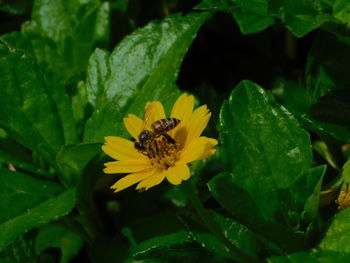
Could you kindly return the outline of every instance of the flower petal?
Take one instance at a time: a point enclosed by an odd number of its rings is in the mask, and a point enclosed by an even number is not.
[[[145,159],[144,160],[140,160],[134,159],[136,160],[128,160],[109,162],[105,163],[106,168],[104,168],[104,172],[108,174],[119,173],[129,173],[142,171],[151,168],[151,165],[149,161]]]
[[[148,102],[146,105],[145,109],[145,113],[143,129],[151,130],[151,125],[158,120],[166,118],[165,112],[163,107],[161,103],[158,101],[154,101],[152,102]]]
[[[180,124],[185,125],[188,121],[192,114],[194,105],[194,97],[190,95],[190,96],[186,94],[182,94],[177,100],[174,105],[171,113],[171,117],[174,118],[181,120]]]
[[[136,189],[138,190],[144,188],[147,190],[152,187],[159,184],[163,181],[165,177],[164,173],[160,172],[162,173],[156,173],[142,181],[137,185]]]
[[[147,157],[137,151],[134,146],[134,143],[128,140],[118,137],[112,136],[108,136],[106,137],[105,138],[105,145],[102,146],[102,150],[108,155],[114,159],[119,160],[120,160],[141,159],[139,160],[147,159]]]
[[[202,105],[202,106],[196,109],[191,116],[189,120],[189,122],[187,126],[188,128],[188,132],[186,140],[186,145],[192,141],[193,140],[199,137],[200,135],[206,127],[208,123],[211,116],[211,114],[208,109],[206,105]]]
[[[124,118],[123,121],[126,128],[130,135],[137,140],[138,140],[138,137],[142,130],[143,120],[135,115],[133,114],[128,114],[128,117]]]
[[[154,171],[155,170],[151,170],[147,171],[143,171],[135,173],[130,174],[118,180],[115,184],[110,187],[113,189],[115,189],[115,192],[118,192],[126,188],[143,180],[153,175]]]
[[[190,171],[188,165],[184,163],[182,163],[175,166],[168,169],[169,170],[164,171],[165,175],[165,176],[170,183],[174,185],[179,185],[182,181],[183,180],[187,180],[190,176]]]
[[[180,158],[181,162],[188,163],[196,160],[200,160],[206,158],[215,153],[215,149],[212,148],[218,143],[217,140],[210,138],[202,136],[193,140],[187,145],[186,146],[180,154]]]

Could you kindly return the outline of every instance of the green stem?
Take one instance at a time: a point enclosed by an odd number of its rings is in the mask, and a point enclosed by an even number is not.
[[[230,254],[235,258],[239,260],[239,262],[246,263],[261,263],[264,262],[247,254],[240,249],[231,242],[223,233],[219,225],[215,221],[210,214],[204,207],[197,194],[195,188],[189,181],[182,183],[182,184],[197,213],[201,219],[203,223],[207,228],[210,231],[222,241],[229,250]]]

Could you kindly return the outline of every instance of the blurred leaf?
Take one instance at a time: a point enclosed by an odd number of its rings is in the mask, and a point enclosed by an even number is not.
[[[68,263],[73,257],[77,255],[81,248],[83,244],[83,242],[81,238],[75,234],[58,225],[52,224],[48,224],[42,227],[41,227],[37,236],[35,243],[36,252],[39,254],[45,249],[53,247],[61,249],[61,256],[60,263]]]
[[[100,152],[101,145],[97,143],[90,144],[86,144],[70,145],[66,146],[59,152],[57,156],[56,161],[61,172],[59,175],[61,181],[67,188],[79,185],[81,181],[83,174],[84,169],[87,164],[96,154]]]
[[[327,1],[305,1],[301,0],[293,1],[285,0],[281,1],[263,0],[222,0],[218,1],[210,0],[202,0],[204,1],[195,8],[204,10],[232,12],[234,18],[238,24],[242,33],[245,34],[249,34],[256,33],[265,29],[274,24],[276,18],[281,19],[287,28],[297,37],[302,37],[313,30],[318,28],[325,23],[332,22],[338,24],[343,22],[336,19],[332,14],[332,4]]]
[[[310,252],[299,252],[285,256],[278,256],[266,259],[268,263],[335,263],[333,262],[341,263],[345,263],[349,262],[350,258],[350,255],[348,254],[337,253],[332,251],[322,250],[314,250]]]
[[[336,89],[349,89],[348,80],[348,76],[350,73],[350,38],[338,36],[322,31],[320,31],[314,41],[308,57],[305,74],[307,82],[307,91],[309,99],[312,103],[316,102],[321,97],[325,95],[330,91]]]
[[[327,145],[324,141],[315,141],[313,144],[313,149],[321,155],[328,163],[330,165],[335,169],[337,170],[341,170],[340,169],[338,162],[331,153]]]
[[[0,211],[7,211],[1,215],[2,219],[0,225],[0,250],[2,249],[18,236],[34,228],[49,222],[55,220],[71,211],[74,206],[75,200],[75,190],[72,189],[62,193],[62,188],[56,184],[32,178],[32,177],[4,169],[1,169],[0,175],[3,183],[0,188],[4,202],[0,204],[4,206]]]
[[[126,238],[122,236],[119,231],[115,236],[111,237],[107,236],[102,236],[98,237],[92,245],[89,254],[89,258],[92,262],[97,263],[110,263],[123,262],[127,262],[126,260],[129,254],[129,244]]]
[[[158,263],[183,262],[184,259],[186,259],[186,263],[190,263],[205,262],[203,263],[212,262],[214,263],[229,262],[219,257],[219,255],[210,253],[209,251],[204,249],[200,247],[196,244],[190,243],[186,243],[184,244],[180,244],[164,246],[157,246],[147,250],[138,253],[132,256],[134,257],[127,262],[137,263],[144,263],[149,262]]]
[[[45,176],[49,175],[48,172],[34,165],[33,160],[31,156],[30,151],[24,147],[18,144],[14,141],[10,139],[6,138],[0,138],[0,163],[4,163],[7,167],[10,164],[14,166],[17,169],[28,171],[35,174]]]
[[[350,209],[345,209],[337,214],[334,218],[324,238],[320,244],[320,248],[343,253],[350,253],[350,237],[349,232],[350,228],[349,224],[350,216]]]
[[[318,102],[311,107],[308,112],[303,118],[310,129],[322,133],[327,133],[335,138],[350,143],[350,90],[343,90],[335,90],[324,96],[319,99]]]
[[[9,12],[7,13],[16,14],[24,14],[31,11],[30,10],[32,5],[33,0],[2,0],[4,1],[0,1],[0,11]]]
[[[109,39],[109,3],[96,0],[89,0],[85,1],[77,0],[35,0],[32,12],[32,20],[25,23],[22,27],[22,34],[17,34],[15,38],[7,38],[5,35],[5,41],[11,46],[18,48],[24,47],[24,51],[30,51],[34,55],[38,62],[45,62],[56,73],[64,79],[68,80],[75,76],[84,72],[89,57],[93,49],[96,45],[106,43]],[[24,41],[30,43],[30,47],[17,45]]]
[[[162,101],[167,109],[178,98],[179,92],[175,85],[180,65],[185,54],[201,25],[208,17],[208,13],[190,13],[185,16],[179,15],[172,15],[158,22],[152,22],[142,28],[135,31],[121,42],[109,56],[105,51],[96,50],[90,60],[86,87],[89,101],[93,105],[97,104],[95,110],[85,127],[84,142],[103,142],[103,136],[126,133],[121,120],[128,112],[141,116],[145,105],[147,101],[158,100]]]
[[[321,166],[315,167],[308,170],[299,177],[291,187],[291,197],[296,205],[296,209],[302,208],[303,213],[302,215],[304,220],[308,223],[313,222],[318,215],[319,204],[320,200],[320,193],[322,185],[322,181],[327,168],[326,164]]]
[[[156,237],[147,240],[139,244],[138,243],[137,250],[139,251],[143,251],[156,247],[163,246],[167,246],[186,243],[190,241],[190,237],[186,230],[180,230],[179,231],[165,235],[156,236]]]
[[[55,183],[50,182],[37,179],[27,175],[16,172],[11,171],[0,167],[0,180],[2,183],[0,187],[1,200],[0,205],[0,210],[2,211],[0,215],[0,223],[3,223],[13,218],[27,210],[29,208],[31,208],[43,202],[49,198],[53,196],[57,195],[63,191],[62,187]]]
[[[345,0],[335,0],[333,7],[333,16],[340,20],[344,23],[347,23],[350,19],[350,5],[349,1]]]
[[[279,103],[280,103],[290,111],[294,116],[299,117],[308,110],[309,106],[309,101],[307,100],[307,96],[305,88],[301,85],[297,83],[290,81],[282,79],[277,79],[271,92]]]
[[[0,124],[10,137],[14,139],[21,144],[41,154],[46,157],[48,153],[52,158],[64,142],[64,135],[62,129],[62,123],[54,101],[48,92],[49,88],[45,78],[43,76],[44,72],[29,59],[21,53],[0,45],[0,72],[2,72],[0,79],[2,86],[0,93],[0,110],[2,113],[0,116]]]

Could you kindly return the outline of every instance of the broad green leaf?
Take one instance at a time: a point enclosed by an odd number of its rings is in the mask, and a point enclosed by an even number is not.
[[[49,224],[42,227],[39,231],[35,241],[35,251],[39,254],[44,250],[48,248],[58,248],[61,250],[61,254],[60,263],[68,263],[73,257],[77,255],[82,247],[83,243],[82,239],[80,237],[73,233],[58,225],[53,224]]]
[[[0,124],[10,137],[25,146],[44,155],[48,153],[52,157],[64,143],[64,137],[62,123],[57,108],[53,99],[48,92],[49,88],[44,76],[45,72],[41,68],[37,66],[21,52],[16,51],[0,45],[0,72],[2,73],[0,79],[1,84],[0,99]]]
[[[250,194],[260,208],[261,213],[265,219],[274,221],[274,214],[280,209],[276,194],[276,190],[290,187],[295,180],[302,172],[311,167],[312,161],[311,143],[308,133],[302,129],[296,119],[284,108],[275,102],[274,98],[267,92],[257,85],[249,81],[242,81],[233,91],[228,101],[224,103],[221,112],[221,139],[229,158],[228,163],[234,176],[234,182]]]
[[[259,247],[256,239],[253,234],[249,229],[230,218],[222,216],[221,214],[212,211],[211,215],[212,215],[214,219],[220,228],[224,236],[233,244],[240,249],[246,253],[250,255],[255,256],[259,253]],[[195,240],[205,248],[211,250],[213,253],[218,254],[225,258],[232,259],[232,255],[230,254],[229,250],[221,240],[207,229],[199,224],[198,223],[202,219],[196,218],[191,219],[187,216],[188,217],[181,217],[193,239]]]
[[[84,169],[88,163],[96,154],[100,152],[101,145],[96,143],[94,144],[87,144],[69,145],[64,147],[58,154],[56,158],[57,163],[61,173],[59,175],[61,181],[67,188],[79,185],[81,181],[83,175]]]
[[[305,77],[307,81],[307,92],[310,100],[313,104],[321,97],[325,95],[330,91],[336,89],[349,89],[348,80],[348,76],[350,73],[350,38],[346,37],[336,36],[330,33],[320,31],[314,41],[308,57],[306,68]]]
[[[5,247],[18,236],[34,228],[38,227],[47,223],[53,221],[57,220],[58,218],[67,214],[72,210],[75,204],[75,189],[70,189],[56,196],[53,196],[39,204],[35,206],[28,208],[20,214],[0,224],[0,250]]]
[[[214,177],[208,184],[210,191],[214,197],[234,218],[238,222],[246,226],[252,231],[261,235],[265,238],[274,242],[275,250],[280,250],[281,248],[287,251],[293,251],[303,249],[303,242],[300,235],[296,235],[292,229],[277,222],[263,218],[259,205],[247,191],[237,184],[233,175],[227,173],[223,173]],[[283,218],[282,212],[280,211],[278,215]],[[281,210],[283,208],[281,202],[279,202]],[[271,202],[279,199],[270,199]]]
[[[45,62],[57,74],[64,79],[68,80],[84,71],[89,57],[93,49],[96,45],[106,43],[109,39],[109,3],[96,0],[89,0],[85,1],[77,0],[35,0],[34,3],[31,20],[23,24],[21,32],[16,38],[4,38],[9,45],[19,48],[23,47],[25,51],[30,51],[39,62]],[[17,46],[25,40],[31,47],[23,46]]]
[[[286,189],[291,188],[296,179],[306,170],[310,169],[312,162],[312,156],[310,139],[308,133],[302,129],[296,119],[284,108],[275,102],[274,98],[267,92],[257,85],[249,81],[242,81],[233,91],[228,101],[223,104],[220,117],[221,121],[220,133],[222,144],[227,154],[227,163],[232,174],[223,174],[214,178],[209,184],[209,188],[214,196],[238,221],[262,233],[269,239],[279,242],[286,242],[285,246],[289,247],[294,245],[292,239],[297,239],[287,227],[290,223],[288,216],[288,199],[285,205],[281,204],[280,193]],[[267,232],[267,227],[275,228]],[[291,236],[283,239],[283,234]]]
[[[0,217],[0,224],[15,217],[29,209],[43,202],[49,198],[58,194],[63,191],[63,188],[57,184],[47,181],[40,180],[27,175],[5,169],[0,167],[0,181],[2,182],[0,186],[0,194],[1,198],[0,207],[1,212]]]
[[[314,250],[310,252],[299,252],[285,256],[278,256],[266,259],[268,263],[335,263],[333,262],[341,263],[345,263],[349,262],[350,258],[350,255],[326,250]]]
[[[324,238],[320,244],[320,248],[338,252],[345,253],[350,253],[350,237],[349,233],[350,225],[349,227],[350,213],[350,209],[346,209],[342,211],[335,216]]]
[[[347,23],[350,19],[350,2],[346,0],[335,0],[333,7],[333,16],[340,20],[344,23]]]
[[[131,113],[141,116],[147,101],[158,100],[165,104],[166,108],[177,99],[179,92],[175,85],[181,62],[202,23],[208,18],[208,13],[191,13],[183,16],[178,14],[170,16],[158,22],[152,22],[142,28],[135,31],[121,42],[110,55],[104,51],[96,50],[90,60],[86,87],[89,101],[92,105],[96,104],[96,108],[85,127],[84,142],[101,142],[104,136],[125,133],[122,123],[122,118]]]
[[[341,89],[343,90],[335,90],[320,98],[317,103],[312,106],[304,117],[311,125],[311,129],[313,126],[317,128],[322,130],[322,133],[327,133],[333,136],[338,139],[342,140],[348,143],[350,142],[350,90]]]

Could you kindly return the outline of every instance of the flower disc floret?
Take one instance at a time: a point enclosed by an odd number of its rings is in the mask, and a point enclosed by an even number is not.
[[[174,104],[170,117],[179,120],[178,125],[164,134],[158,134],[147,143],[146,150],[142,151],[135,148],[135,143],[131,141],[118,137],[111,136],[105,137],[105,144],[101,147],[105,153],[117,161],[109,162],[105,163],[105,167],[104,172],[108,174],[123,173],[129,174],[118,180],[111,188],[118,192],[134,184],[138,183],[136,189],[148,189],[160,183],[166,178],[172,184],[177,185],[190,177],[190,170],[187,163],[206,158],[215,153],[214,147],[218,141],[209,137],[200,136],[207,125],[211,115],[205,104],[194,110],[194,97],[183,93]],[[166,118],[164,109],[161,103],[156,101],[146,103],[145,112],[145,116],[143,120],[133,114],[129,114],[124,120],[124,125],[131,136],[138,142],[140,133],[144,130],[152,131],[152,124],[158,121]]]

